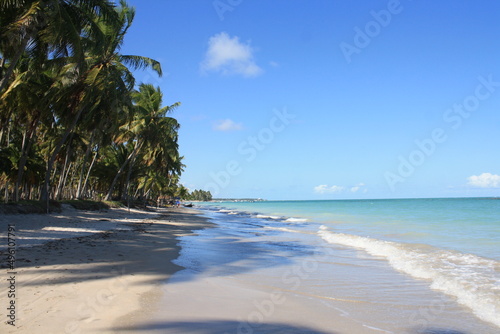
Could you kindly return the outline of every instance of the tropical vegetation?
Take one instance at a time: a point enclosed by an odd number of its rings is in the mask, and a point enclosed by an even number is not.
[[[186,195],[185,198],[186,200],[197,201],[211,201],[212,199],[212,193],[211,195],[210,191],[206,191],[199,189],[197,189]]]
[[[133,22],[135,10],[122,0],[118,6],[106,0],[4,0],[0,2],[0,196],[4,201],[39,200],[48,206],[49,200],[78,199],[108,200],[153,199],[161,197],[178,196],[183,187],[179,185],[179,177],[184,168],[178,145],[179,122],[171,115],[180,103],[165,106],[161,89],[150,84],[135,82],[134,71],[147,69],[162,75],[161,63],[143,56],[122,55],[120,51],[126,34]]]

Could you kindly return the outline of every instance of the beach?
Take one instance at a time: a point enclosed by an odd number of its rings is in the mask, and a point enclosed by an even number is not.
[[[302,326],[302,332],[319,333],[377,333],[442,334],[499,333],[498,313],[500,298],[498,287],[499,269],[498,239],[500,235],[498,215],[500,208],[498,200],[486,198],[440,199],[293,201],[235,202],[210,203],[205,206],[205,215],[218,225],[214,228],[200,231],[196,236],[181,238],[181,256],[174,262],[188,269],[177,273],[172,277],[169,291],[175,293],[178,285],[191,292],[202,279],[216,286],[235,284],[267,293],[267,297],[252,299],[246,310],[240,310],[238,317],[240,331],[220,327],[231,333],[273,333],[265,327],[275,321]],[[272,291],[287,301],[272,297]]]
[[[309,333],[314,334],[500,334],[500,130],[500,83],[498,39],[500,2],[447,1],[264,1],[218,0],[210,1],[0,0],[0,334],[170,333],[199,334]]]
[[[358,215],[348,223],[332,216],[327,218],[318,208],[330,205],[325,212],[348,212],[343,202],[299,202],[227,203],[185,208],[171,208],[149,211],[114,209],[101,212],[69,209],[49,215],[4,215],[0,217],[3,230],[10,225],[15,227],[16,254],[15,269],[7,268],[8,260],[2,262],[2,290],[14,289],[15,297],[1,300],[2,333],[236,333],[254,333],[373,334],[377,333],[446,334],[497,333],[499,328],[494,325],[498,294],[493,280],[497,275],[495,260],[426,245],[395,241],[415,238],[431,243],[434,237],[423,237],[425,225],[420,225],[420,235],[403,233],[402,225],[414,230],[415,220],[407,220],[398,228],[387,218],[385,223],[391,224],[386,240],[374,239],[388,227],[369,221],[356,225],[367,209],[374,218],[374,204],[395,213],[394,205],[415,207],[419,202],[356,202],[351,204]],[[11,326],[7,308],[11,300],[15,303],[14,318],[15,326]],[[443,202],[422,202],[427,213],[433,205],[443,208]],[[422,270],[430,272],[428,279],[416,275]],[[462,296],[453,290],[455,284],[461,284]],[[295,215],[278,215],[274,212],[286,212],[286,207]],[[492,205],[488,202],[471,202],[473,206]],[[364,236],[351,235],[361,226]],[[490,247],[480,237],[483,251]],[[477,249],[473,242],[462,249]],[[3,260],[8,248],[1,248]]]
[[[179,257],[182,243],[178,240],[215,225],[195,210],[184,208],[169,208],[150,212],[138,210],[114,209],[103,211],[79,211],[66,207],[63,212],[46,215],[5,215],[1,217],[2,227],[15,226],[16,255],[15,268],[2,267],[2,281],[14,276],[15,298],[2,300],[6,307],[11,299],[15,301],[15,318],[10,318],[5,306],[1,308],[2,333],[121,333],[125,332],[138,333],[275,333],[373,333],[342,319],[337,313],[316,311],[316,305],[300,297],[258,282],[239,281],[238,277],[198,277],[174,262]],[[0,249],[5,263],[7,248]],[[2,290],[9,290],[8,284],[2,284]],[[175,273],[180,274],[170,282]]]
[[[116,333],[116,326],[127,326],[148,317],[157,306],[162,286],[169,277],[181,268],[170,261],[178,257],[179,249],[177,237],[211,226],[206,220],[195,215],[193,210],[168,208],[150,212],[137,210],[113,209],[102,212],[67,210],[47,215],[0,215],[2,230],[2,263],[1,276],[2,304],[0,310],[2,322],[1,333]],[[7,225],[14,226],[12,239],[16,242],[14,268],[9,268],[7,261]],[[14,304],[14,313],[7,310],[12,300]],[[9,289],[14,295],[10,298],[5,298]],[[7,282],[11,277],[13,282]],[[9,313],[15,317],[9,318]]]
[[[46,215],[5,215],[1,216],[2,228],[15,225],[16,257],[14,269],[2,265],[2,281],[14,276],[15,298],[1,300],[6,306],[1,308],[2,332],[11,333],[205,333],[378,333],[342,316],[341,312],[316,305],[316,301],[300,295],[292,289],[261,281],[257,270],[255,280],[244,276],[246,271],[267,267],[269,258],[260,259],[247,268],[239,267],[238,261],[248,261],[235,249],[233,254],[211,254],[217,257],[222,256],[227,264],[234,262],[234,275],[216,274],[218,269],[216,264],[207,271],[208,275],[186,269],[187,264],[175,264],[185,246],[188,253],[192,251],[184,241],[208,228],[217,227],[200,211],[184,208],[168,208],[150,212],[132,209],[112,209],[105,211],[79,211],[66,207],[63,212]],[[5,312],[11,299],[15,301],[14,319],[9,318],[10,311]],[[199,254],[199,266],[210,253],[209,248]],[[291,283],[300,280],[300,272],[291,274]],[[8,247],[0,249],[5,263]],[[7,291],[10,284],[2,284],[2,290]],[[289,267],[279,267],[280,272]]]

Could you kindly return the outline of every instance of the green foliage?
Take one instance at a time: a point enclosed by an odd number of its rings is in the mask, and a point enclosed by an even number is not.
[[[206,201],[211,201],[212,199],[212,193],[211,195],[210,191],[198,190],[194,190],[194,191],[187,195],[186,198],[187,200]]]
[[[75,207],[91,209],[102,206],[102,199],[144,203],[162,196],[173,196],[177,190],[179,177],[184,168],[178,145],[178,122],[171,115],[180,103],[163,106],[163,94],[159,88],[148,84],[136,85],[133,70],[150,69],[162,76],[161,64],[153,59],[136,55],[122,55],[120,51],[126,34],[134,19],[135,10],[123,1],[117,6],[106,0],[83,0],[79,1],[51,0],[27,1],[0,1],[0,196],[4,201],[28,199],[42,199],[43,206],[50,199],[91,199],[97,202],[66,201]]]
[[[106,204],[108,207],[113,208],[121,208],[126,206],[121,202],[117,201],[103,201],[102,203]]]

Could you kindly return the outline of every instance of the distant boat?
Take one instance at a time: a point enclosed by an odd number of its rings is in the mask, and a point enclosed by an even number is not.
[[[185,204],[182,206],[187,207],[191,207],[195,206],[191,203],[189,204]]]

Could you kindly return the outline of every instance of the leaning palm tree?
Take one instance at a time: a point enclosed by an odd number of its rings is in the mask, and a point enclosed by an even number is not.
[[[148,147],[143,156],[143,165],[147,167],[148,172],[142,180],[140,187],[144,189],[147,194],[153,187],[156,191],[157,195],[162,195],[162,189],[166,189],[163,193],[168,192],[170,187],[176,184],[185,166],[182,162],[183,157],[179,156],[177,140],[177,135],[178,125],[176,121],[173,122],[167,119],[159,124],[159,135],[157,143]]]
[[[151,148],[158,145],[164,145],[168,140],[168,144],[177,145],[177,134],[178,124],[176,120],[166,116],[181,104],[176,102],[170,106],[162,107],[163,95],[159,87],[157,88],[150,84],[141,84],[138,91],[133,93],[132,97],[135,104],[134,113],[132,121],[124,126],[122,133],[117,139],[118,142],[134,142],[134,149],[117,173],[106,196],[106,200],[111,199],[117,181],[124,172],[128,164],[131,170],[135,161],[139,153],[145,148]],[[170,139],[162,135],[166,133],[172,134]]]
[[[85,37],[84,44],[87,50],[85,71],[80,71],[77,63],[69,63],[61,69],[62,74],[67,79],[58,81],[53,87],[58,97],[54,106],[60,125],[64,127],[65,131],[53,151],[47,163],[47,169],[42,194],[42,201],[48,201],[50,180],[54,162],[62,147],[81,119],[86,118],[97,118],[106,113],[119,111],[131,105],[130,94],[135,84],[135,80],[130,69],[137,69],[150,68],[162,76],[160,63],[147,57],[123,55],[119,53],[125,35],[132,23],[135,13],[134,9],[129,7],[125,1],[121,1],[121,6],[117,8],[118,22],[111,22],[105,17],[96,17],[94,24],[100,28],[104,35],[103,41]]]
[[[41,125],[50,121],[52,115],[50,109],[50,102],[47,97],[46,93],[47,87],[54,83],[49,72],[43,72],[31,71],[33,64],[27,57],[23,62],[19,69],[23,74],[19,76],[16,85],[11,85],[10,89],[4,95],[2,101],[4,104],[0,109],[3,115],[0,127],[0,143],[3,142],[4,133],[9,133],[16,129],[20,138],[18,147],[19,151],[19,158],[17,162],[17,176],[14,188],[14,199],[18,202],[20,195],[20,188],[22,184],[27,162],[30,158],[31,149],[35,143]]]

